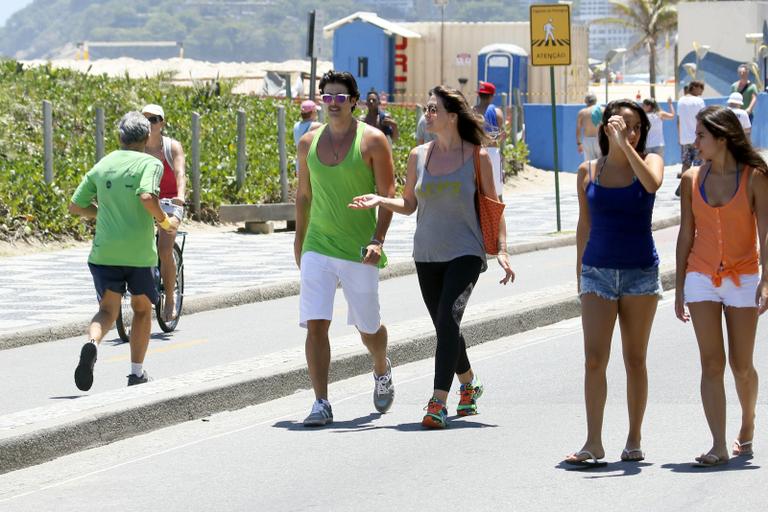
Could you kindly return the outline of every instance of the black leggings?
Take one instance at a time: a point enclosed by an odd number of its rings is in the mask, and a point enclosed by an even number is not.
[[[460,330],[460,324],[468,301],[474,286],[478,279],[483,263],[479,256],[462,256],[447,262],[416,262],[416,268],[422,296],[436,330],[437,343],[436,347],[434,389],[449,391],[455,374],[465,373],[471,369],[467,355],[465,341]]]

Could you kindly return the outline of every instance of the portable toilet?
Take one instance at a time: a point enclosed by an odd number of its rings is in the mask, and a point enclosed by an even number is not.
[[[502,106],[502,93],[508,93],[508,106],[514,104],[516,98],[512,92],[515,88],[519,90],[523,101],[527,94],[528,80],[527,74],[528,68],[528,54],[520,47],[510,44],[493,44],[481,48],[478,53],[478,80],[493,83],[496,88],[495,105]]]
[[[421,38],[420,34],[384,19],[371,12],[360,11],[325,26],[323,30],[326,36],[333,35],[333,65],[335,70],[351,72],[356,79],[363,101],[369,89],[394,95],[396,86],[395,68],[396,64],[395,37],[407,38]]]

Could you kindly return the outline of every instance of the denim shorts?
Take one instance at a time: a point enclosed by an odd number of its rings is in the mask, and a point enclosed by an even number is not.
[[[597,267],[581,264],[581,274],[579,296],[590,293],[594,293],[600,297],[609,300],[617,300],[623,296],[632,295],[653,295],[661,297],[663,290],[660,279],[658,265],[644,268],[616,269]]]

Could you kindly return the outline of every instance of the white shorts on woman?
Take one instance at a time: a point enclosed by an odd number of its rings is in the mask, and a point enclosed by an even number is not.
[[[684,302],[688,303],[709,301],[714,302],[719,302],[728,307],[757,307],[756,300],[756,292],[760,278],[760,274],[745,274],[739,276],[740,286],[736,285],[731,277],[723,277],[721,284],[718,288],[713,283],[711,277],[705,274],[697,272],[688,272],[686,276],[684,286]]]

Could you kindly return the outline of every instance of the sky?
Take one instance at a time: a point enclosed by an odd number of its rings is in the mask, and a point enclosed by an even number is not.
[[[14,13],[19,10],[20,10],[33,2],[33,0],[2,0],[0,3],[0,26],[4,25],[7,19]]]

